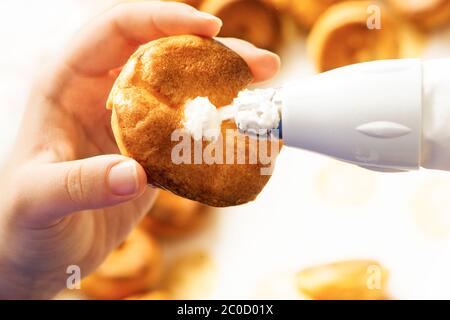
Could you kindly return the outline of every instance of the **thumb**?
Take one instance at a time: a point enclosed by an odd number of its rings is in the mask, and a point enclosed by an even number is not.
[[[40,221],[52,221],[61,218],[70,213],[76,211],[106,207],[116,205],[128,201],[137,197],[145,191],[147,183],[146,172],[135,160],[119,155],[105,155],[86,159],[66,162],[33,165],[26,170],[19,184],[24,213],[28,213]]]

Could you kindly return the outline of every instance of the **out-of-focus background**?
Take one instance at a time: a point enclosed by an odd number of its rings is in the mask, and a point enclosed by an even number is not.
[[[163,221],[165,228],[152,221],[144,221],[141,230],[154,241],[146,244],[150,250],[161,252],[161,257],[149,257],[148,261],[159,264],[160,274],[142,287],[143,279],[138,286],[125,289],[100,272],[85,283],[88,290],[64,292],[60,298],[106,298],[103,288],[120,291],[114,298],[143,293],[155,293],[149,298],[203,298],[226,299],[257,298],[273,299],[338,298],[354,298],[433,299],[450,298],[450,173],[427,170],[394,174],[372,172],[304,151],[284,148],[279,156],[273,177],[255,202],[223,209],[201,208],[189,202],[180,202],[176,208],[167,208],[167,203],[177,203],[167,194],[150,219]],[[258,44],[276,50],[281,56],[283,65],[280,74],[266,86],[278,85],[295,78],[304,78],[340,65],[375,59],[409,57],[450,57],[450,30],[446,23],[450,18],[450,1],[382,1],[382,30],[375,31],[365,28],[367,1],[362,1],[365,7],[351,19],[345,13],[348,8],[361,6],[358,2],[301,0],[229,1],[205,0],[200,8],[224,16],[224,31],[246,37]],[[113,0],[1,0],[0,5],[0,34],[1,40],[0,71],[0,158],[6,157],[17,130],[35,72],[60,49],[83,24],[117,3],[127,1]],[[360,291],[372,290],[367,283],[373,265],[380,267],[382,294],[374,296]],[[172,230],[170,224],[174,221],[193,230]],[[119,252],[111,261],[122,263]],[[129,241],[143,241],[140,233]],[[331,4],[339,2],[338,7],[328,8]],[[136,257],[146,255],[136,250]]]

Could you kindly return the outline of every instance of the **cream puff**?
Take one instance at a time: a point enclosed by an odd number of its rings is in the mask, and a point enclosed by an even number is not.
[[[292,15],[298,25],[302,28],[307,30],[311,29],[314,24],[320,16],[322,14],[332,5],[344,0],[272,0],[275,1],[281,2],[281,6]]]
[[[140,225],[151,234],[152,234],[162,237],[174,237],[186,234],[196,228],[204,219],[207,213],[208,207],[198,202],[177,196],[169,192],[161,190],[156,201],[152,208],[144,218]]]
[[[398,13],[417,25],[426,29],[432,29],[443,26],[450,22],[450,0],[424,0],[420,1],[414,0],[387,0]]]
[[[229,105],[240,92],[252,82],[252,75],[246,63],[239,55],[216,40],[190,35],[183,35],[158,39],[140,47],[132,56],[122,70],[113,87],[107,102],[107,108],[112,109],[111,124],[116,141],[122,154],[133,158],[141,164],[147,173],[149,183],[183,197],[209,205],[222,207],[242,204],[254,200],[271,176],[264,170],[273,167],[274,159],[278,150],[272,152],[273,147],[272,140],[266,141],[262,146],[256,145],[260,140],[239,131],[234,121],[228,120],[222,122],[217,114],[223,106]],[[260,154],[268,150],[269,162]]]
[[[83,280],[81,284],[81,288],[90,298],[106,300],[114,300],[121,299],[148,289],[156,283],[159,278],[161,269],[161,251],[158,243],[151,237],[141,230],[135,229],[125,241],[111,253],[95,272]]]
[[[127,297],[125,300],[170,300],[171,298],[169,293],[165,291],[159,290],[153,290],[155,291],[150,291],[146,293],[138,294]]]
[[[270,50],[276,50],[281,42],[281,24],[280,15],[275,6],[271,5],[270,1],[260,0],[204,0],[200,6],[200,10],[210,13],[222,19],[223,25],[219,35],[226,37],[233,37],[242,39],[252,43],[256,46]]]
[[[372,260],[349,260],[306,268],[298,273],[296,281],[298,290],[310,298],[316,300],[380,300],[387,299],[386,287],[388,276],[387,270],[377,262]]]
[[[398,27],[388,10],[380,4],[374,5],[374,2],[368,1],[348,1],[331,6],[318,20],[312,29],[308,39],[308,50],[319,72],[325,71],[346,65],[374,60],[398,58],[400,53],[399,42]]]

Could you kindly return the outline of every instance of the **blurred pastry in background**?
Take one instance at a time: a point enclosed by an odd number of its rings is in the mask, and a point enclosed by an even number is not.
[[[271,5],[269,1],[261,0],[205,0],[200,7],[200,10],[210,13],[218,17],[223,21],[223,25],[219,35],[226,37],[236,37],[250,42],[256,46],[270,50],[276,51],[281,42],[281,20],[280,15],[275,6]]]
[[[159,278],[161,266],[161,251],[158,243],[143,231],[136,228],[125,241],[110,254],[107,258],[94,273],[83,280],[81,284],[81,288],[90,298],[106,300],[111,300],[122,299],[127,297],[144,291],[155,285]]]
[[[314,62],[318,72],[322,72],[346,65],[374,60],[399,58],[399,45],[398,26],[386,8],[380,4],[375,6],[373,1],[348,1],[331,6],[318,20],[313,27],[308,39],[308,51]]]
[[[189,299],[206,299],[210,297],[215,288],[217,277],[217,266],[215,262],[207,252],[203,251],[195,251],[186,253],[178,257],[170,264],[162,282],[161,287],[167,291],[173,299],[179,300]]]
[[[192,35],[181,35],[162,38],[143,45],[132,55],[122,70],[113,87],[107,102],[107,108],[112,109],[111,124],[117,144],[122,154],[135,159],[144,167],[150,184],[163,188],[181,196],[213,206],[222,207],[242,204],[254,200],[261,191],[270,178],[270,173],[260,174],[265,170],[269,171],[273,168],[278,150],[271,151],[280,144],[267,139],[268,160],[261,158],[261,151],[254,147],[257,138],[251,137],[239,131],[232,120],[221,121],[216,109],[231,104],[235,97],[252,82],[253,76],[245,60],[235,52],[216,40]]]
[[[414,23],[414,24],[426,29],[434,29],[450,23],[450,0],[444,0],[388,0],[389,4],[402,16]]]
[[[284,10],[288,11],[294,18],[297,24],[302,28],[307,30],[311,29],[317,19],[332,5],[345,0],[272,0],[279,3],[278,5]]]
[[[412,198],[412,217],[419,230],[428,236],[437,238],[442,237],[448,237],[450,233],[450,179],[445,177],[428,180],[417,189]]]
[[[330,164],[321,169],[318,174],[315,182],[317,194],[320,198],[321,202],[334,206],[342,206],[346,207],[359,206],[367,204],[373,196],[375,192],[377,183],[377,174],[373,172],[348,163],[336,161],[333,160]]]
[[[296,280],[299,291],[314,300],[380,300],[387,299],[386,287],[388,278],[388,273],[386,269],[377,262],[372,260],[350,260],[321,265],[307,268],[299,272]]]
[[[171,298],[169,294],[167,292],[159,290],[153,290],[155,291],[150,291],[146,293],[134,295],[128,297],[124,300],[170,300]]]
[[[154,205],[147,215],[146,215],[140,225],[151,234],[163,237],[174,237],[185,234],[198,227],[207,215],[208,207],[198,202],[177,196],[167,191],[161,190]]]
[[[257,284],[251,297],[251,299],[264,300],[307,300],[304,294],[300,293],[296,285],[296,273],[289,270],[284,270],[265,274]]]

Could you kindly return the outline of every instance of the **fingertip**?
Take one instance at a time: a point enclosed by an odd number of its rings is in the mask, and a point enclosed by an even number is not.
[[[211,14],[201,11],[196,10],[194,14],[196,18],[198,18],[205,22],[203,23],[206,24],[202,27],[201,32],[205,34],[204,35],[212,37],[217,35],[220,31],[223,25],[223,23],[221,19]]]
[[[258,82],[270,79],[277,73],[280,67],[280,57],[274,53],[267,50],[258,48],[252,44],[246,41],[234,38],[216,38],[231,49],[237,52],[247,63],[254,77],[254,82]]]
[[[207,21],[209,21],[213,22],[219,26],[220,28],[223,24],[223,23],[221,19],[209,13],[202,11],[200,11],[196,10],[195,13],[196,16]]]
[[[221,19],[213,15],[206,12],[200,11],[193,7],[187,4],[178,2],[163,2],[159,4],[161,6],[161,10],[164,10],[170,14],[165,18],[169,18],[172,21],[166,23],[171,26],[170,30],[167,30],[166,34],[180,34],[191,33],[203,36],[210,37],[216,36],[220,31],[223,24]]]
[[[267,80],[271,78],[276,75],[280,68],[281,62],[280,57],[274,53],[263,49],[258,49],[258,54],[253,59],[251,69],[255,78],[255,82]]]
[[[143,193],[147,184],[147,179],[145,171],[139,163],[132,159],[125,158],[121,161],[114,161],[112,167],[107,172],[108,189],[115,199],[117,196],[124,200],[131,197],[132,198],[137,196]]]

